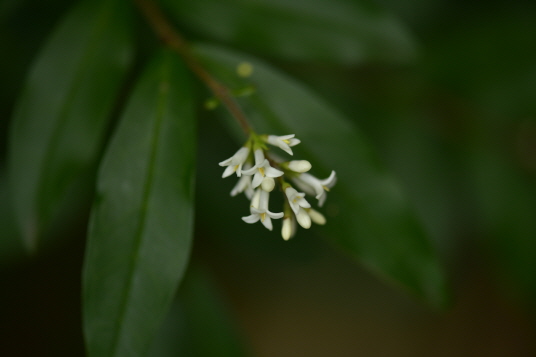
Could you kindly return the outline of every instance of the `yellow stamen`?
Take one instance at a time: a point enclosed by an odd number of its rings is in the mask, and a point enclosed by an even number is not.
[[[324,186],[322,186],[324,189],[325,190],[328,192],[330,192],[330,189],[328,187]]]
[[[262,222],[264,222],[264,221],[266,217],[266,213],[261,213],[260,216]]]
[[[258,169],[262,176],[264,177],[265,175],[264,169],[265,168],[261,167]]]

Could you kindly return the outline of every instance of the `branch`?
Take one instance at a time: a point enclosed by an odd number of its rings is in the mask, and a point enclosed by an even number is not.
[[[247,136],[252,130],[251,126],[242,110],[235,100],[228,88],[219,82],[204,69],[192,53],[187,43],[179,33],[172,26],[155,2],[151,0],[136,0],[136,3],[140,10],[155,33],[165,45],[182,57],[186,64],[199,79],[206,84],[213,93],[227,109],[230,113],[238,122]]]

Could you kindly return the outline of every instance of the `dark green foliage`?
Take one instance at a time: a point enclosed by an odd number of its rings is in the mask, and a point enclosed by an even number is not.
[[[144,356],[159,325],[164,317],[188,262],[192,237],[195,139],[192,94],[189,77],[184,67],[172,53],[164,53],[151,63],[138,81],[100,167],[95,200],[90,223],[84,274],[84,315],[86,339],[90,356]]]
[[[303,269],[325,253],[328,261],[354,262],[434,308],[445,309],[451,301],[443,261],[448,262],[458,280],[490,265],[505,286],[533,306],[536,295],[536,97],[535,6],[519,3],[508,6],[418,1],[403,3],[387,0],[165,0],[159,1],[81,0],[70,9],[66,1],[56,0],[41,19],[34,3],[9,1],[0,4],[1,53],[14,56],[2,70],[0,114],[12,117],[0,123],[7,154],[0,159],[0,266],[7,270],[24,259],[23,247],[37,255],[61,249],[66,239],[86,245],[81,275],[83,332],[88,357],[245,356],[248,352],[226,302],[230,291],[239,306],[247,281],[271,281],[241,262],[254,262],[276,276],[294,265]],[[246,224],[239,218],[248,215],[249,203],[242,197],[230,198],[229,191],[237,177],[222,180],[219,164],[247,139],[220,92],[200,89],[207,84],[222,84],[244,113],[247,121],[258,134],[295,135],[302,143],[294,148],[296,158],[310,160],[313,174],[324,179],[335,169],[338,179],[322,210],[328,224],[300,230],[290,243],[281,241],[280,220],[274,221],[274,232]],[[48,31],[55,18],[59,21],[43,43],[24,46],[34,36],[23,31]],[[237,64],[246,61],[253,65],[253,74],[245,79],[237,74]],[[24,78],[15,79],[39,48]],[[281,212],[281,198],[270,201],[274,212]],[[140,4],[161,6],[154,14]],[[321,295],[295,299],[300,302],[325,297]],[[397,10],[403,21],[379,4]],[[194,226],[195,210],[203,217]],[[336,286],[337,276],[324,277]],[[9,67],[20,60],[12,74]],[[345,296],[348,285],[338,293]]]
[[[126,11],[130,10],[120,1],[88,1],[82,3],[69,14],[51,36],[29,73],[14,115],[10,133],[9,170],[12,197],[20,229],[26,245],[31,249],[36,249],[38,238],[48,229],[58,213],[71,205],[75,211],[83,202],[84,194],[91,186],[92,173],[101,150],[112,109],[126,71],[130,63],[132,51]]]

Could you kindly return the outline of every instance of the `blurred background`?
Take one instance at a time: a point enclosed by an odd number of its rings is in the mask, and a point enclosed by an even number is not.
[[[361,128],[386,164],[408,192],[418,214],[430,234],[448,271],[453,294],[451,308],[438,312],[356,264],[313,231],[302,231],[289,243],[255,226],[243,225],[236,214],[244,208],[243,198],[228,199],[228,194],[235,182],[220,180],[220,168],[216,165],[237,147],[211,112],[200,110],[198,175],[193,266],[202,266],[224,313],[252,356],[536,356],[535,304],[536,294],[536,25],[536,3],[531,1],[379,0],[379,6],[392,14],[407,28],[415,43],[415,55],[402,61],[371,59],[355,64],[304,63],[266,56],[261,47],[250,50],[311,87]],[[52,243],[32,257],[25,254],[14,225],[5,172],[8,123],[27,71],[49,32],[73,3],[65,0],[37,1],[0,0],[0,143],[0,356],[83,356],[80,308],[80,280],[87,215],[65,224]],[[187,27],[185,32],[194,39],[206,37]]]

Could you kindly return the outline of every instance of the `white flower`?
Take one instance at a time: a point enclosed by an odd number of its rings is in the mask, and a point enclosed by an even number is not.
[[[265,191],[261,189],[257,189],[255,193],[251,202],[250,213],[251,211],[251,216],[242,217],[242,220],[249,224],[255,223],[260,220],[261,222],[267,229],[272,230],[273,228],[271,218],[278,219],[283,217],[283,212],[277,213],[273,213],[268,210],[269,192]]]
[[[302,141],[298,140],[300,139],[294,138],[295,134],[291,134],[289,135],[281,136],[269,135],[267,139],[267,142],[272,145],[276,146],[280,148],[286,152],[291,155],[293,155],[293,151],[289,148],[297,145]]]
[[[288,199],[290,206],[296,215],[301,207],[306,208],[310,208],[311,206],[310,205],[304,197],[305,195],[306,194],[297,192],[293,187],[290,186],[285,189],[285,193]]]
[[[264,154],[262,149],[257,149],[255,152],[255,165],[251,169],[242,171],[242,174],[247,175],[254,175],[252,183],[252,188],[257,188],[262,182],[265,177],[279,177],[283,175],[283,172],[274,168],[270,166],[269,161],[265,159]]]
[[[326,192],[335,185],[336,181],[336,174],[333,170],[330,175],[327,179],[321,180],[309,174],[305,173],[301,174],[293,180],[299,188],[309,194],[314,195],[318,199],[318,203],[320,207],[323,205],[327,197]]]
[[[310,162],[306,160],[293,160],[288,163],[288,168],[293,171],[301,173],[304,173],[310,170],[312,166]]]
[[[296,218],[298,222],[303,228],[307,229],[311,227],[311,219],[309,215],[306,210],[300,207],[296,215]]]
[[[227,166],[221,178],[226,178],[236,172],[237,176],[241,177],[242,170],[242,166],[245,162],[249,154],[249,147],[242,147],[230,158],[219,163],[220,166]]]
[[[242,192],[244,192],[247,198],[251,200],[253,196],[254,192],[252,187],[251,176],[246,175],[242,175],[234,187],[231,192],[231,196],[233,196],[233,197]],[[251,166],[250,164],[246,163],[243,168],[245,170],[250,168]]]
[[[290,214],[290,215],[283,218],[282,228],[282,232],[281,233],[284,240],[288,240],[294,236],[297,230],[296,224],[296,220],[292,214]]]

